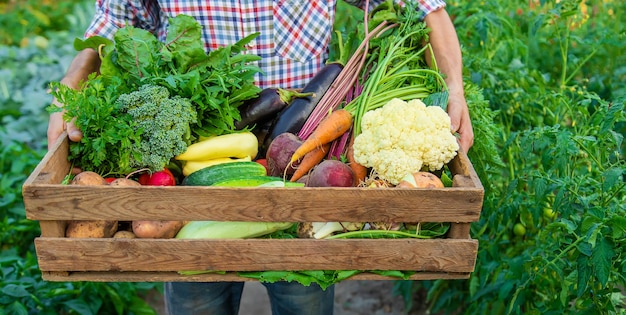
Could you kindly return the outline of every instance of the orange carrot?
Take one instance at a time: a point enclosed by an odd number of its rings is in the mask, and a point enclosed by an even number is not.
[[[331,143],[326,144],[309,152],[302,158],[302,161],[298,165],[295,171],[290,180],[291,182],[295,182],[310,171],[326,157],[330,149]]]
[[[334,111],[320,122],[313,133],[307,138],[293,154],[290,163],[293,163],[301,159],[305,154],[338,138],[351,128],[352,124],[352,114],[344,109],[339,109]]]
[[[353,171],[355,176],[355,186],[358,186],[362,182],[364,182],[368,174],[367,168],[361,164],[355,161],[354,156],[353,145],[355,136],[352,134],[347,150],[346,155],[349,163],[348,164]]]

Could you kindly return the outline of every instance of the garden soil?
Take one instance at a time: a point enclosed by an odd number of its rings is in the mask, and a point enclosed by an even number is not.
[[[423,300],[423,294],[417,294],[413,299],[414,308],[409,312],[405,313],[404,308],[404,303],[402,297],[394,295],[392,291],[393,287],[393,281],[359,280],[349,280],[338,283],[335,288],[335,302],[334,315],[380,315],[384,314],[395,315],[421,315],[428,314],[424,307]],[[239,315],[271,315],[268,297],[264,286],[258,282],[250,281],[245,283],[240,309]],[[155,294],[147,298],[148,302],[156,309],[158,315],[166,315],[163,306],[162,296]]]

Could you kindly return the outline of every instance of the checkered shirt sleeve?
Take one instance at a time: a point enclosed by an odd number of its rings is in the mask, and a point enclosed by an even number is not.
[[[159,6],[156,1],[142,0],[118,1],[120,0],[96,0],[94,17],[91,23],[85,32],[84,36],[86,38],[98,35],[112,39],[116,31],[126,25],[130,25],[147,30],[160,37],[164,36],[165,28],[161,19],[166,17],[161,16]]]

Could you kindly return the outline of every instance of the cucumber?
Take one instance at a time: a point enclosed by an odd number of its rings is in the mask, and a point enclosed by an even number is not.
[[[262,176],[266,175],[266,170],[264,166],[258,163],[250,161],[241,161],[214,165],[201,169],[192,173],[188,176],[184,178],[181,184],[188,186],[211,186],[219,182],[223,182],[229,180],[240,179],[258,176]]]
[[[223,181],[214,184],[211,186],[230,187],[304,187],[304,184],[300,183],[285,182],[282,178],[273,176],[249,176],[251,177],[236,178]]]
[[[228,180],[221,181],[214,184],[211,186],[232,187],[252,187],[261,185],[269,182],[278,181],[282,181],[282,178],[271,176],[247,176],[247,177],[227,179]]]

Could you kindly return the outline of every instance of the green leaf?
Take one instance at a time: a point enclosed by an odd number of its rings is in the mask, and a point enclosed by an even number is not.
[[[179,73],[185,73],[194,65],[205,59],[206,55],[202,39],[202,28],[198,22],[192,17],[187,15],[180,15],[169,19],[169,24],[166,37],[166,41],[161,52],[165,61],[173,61]]]
[[[105,37],[99,36],[94,36],[83,40],[84,39],[76,38],[74,41],[74,47],[77,51],[81,51],[85,49],[90,48],[99,51],[102,44],[110,53],[114,47],[114,42],[109,39]]]
[[[9,296],[16,297],[25,297],[30,295],[30,294],[26,288],[22,285],[10,284],[8,284],[2,288],[2,293]]]
[[[576,247],[580,253],[584,254],[582,255],[591,256],[592,254],[592,245],[588,242],[580,242]]]
[[[244,51],[246,50],[246,45],[247,45],[260,35],[260,33],[259,32],[255,32],[244,37],[238,41],[231,45],[231,46],[230,50],[232,54],[239,54]]]
[[[613,216],[607,223],[607,224],[611,229],[611,236],[616,240],[624,238],[626,234],[626,218],[618,216]]]
[[[95,315],[92,311],[88,304],[82,298],[80,299],[75,299],[67,301],[63,303],[65,305],[72,310],[76,311],[78,314],[85,315]]]
[[[547,183],[545,179],[540,177],[533,179],[532,186],[534,187],[534,191],[535,195],[539,197],[543,197],[546,193],[547,187]]]
[[[0,314],[23,315],[27,315],[29,314],[27,309],[25,305],[19,301],[15,301],[9,305],[4,311],[0,309]],[[6,313],[3,312],[6,311]]]
[[[138,296],[133,296],[130,300],[130,304],[128,308],[128,313],[136,315],[155,315],[157,314],[155,310],[143,299]]]
[[[111,300],[110,301],[114,306],[117,313],[118,314],[123,314],[124,304],[121,298],[117,292],[111,287],[107,285],[105,285],[102,287],[106,290],[107,294],[107,300]]]
[[[624,169],[619,167],[613,167],[603,172],[602,176],[604,180],[603,181],[602,186],[604,192],[609,191],[615,186],[618,184],[623,184],[622,175],[624,173]]]
[[[599,281],[603,287],[607,284],[609,279],[612,267],[612,259],[616,253],[613,249],[613,243],[606,238],[602,236],[599,240],[594,248],[590,261],[593,268],[596,276]]]
[[[577,262],[578,281],[577,282],[577,296],[582,296],[587,289],[589,280],[591,276],[592,272],[592,267],[589,266],[589,258],[584,255],[579,255]]]
[[[137,81],[142,78],[149,75],[158,75],[157,70],[160,63],[160,53],[162,45],[153,34],[148,31],[130,26],[127,26],[118,30],[114,36],[115,42],[115,46],[117,53],[117,64]]]

